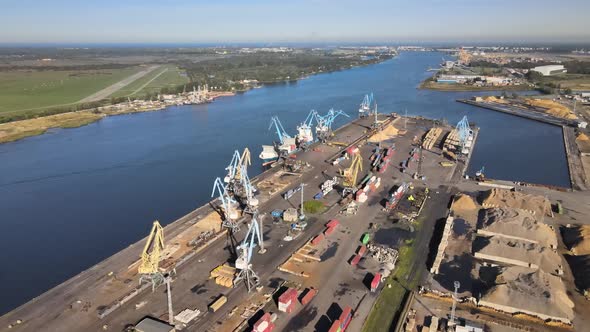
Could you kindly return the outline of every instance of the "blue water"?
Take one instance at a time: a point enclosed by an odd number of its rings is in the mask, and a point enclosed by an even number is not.
[[[231,97],[220,99],[208,105],[172,107],[164,111],[110,117],[81,128],[60,130],[0,146],[0,205],[3,239],[0,243],[0,295],[0,314],[23,303],[147,235],[154,218],[166,224],[208,201],[214,177],[222,175],[234,149],[250,148],[256,160],[262,144],[270,144],[275,133],[267,131],[271,115],[279,115],[287,130],[294,134],[294,126],[304,119],[312,107],[324,114],[331,106],[355,116],[364,93],[374,92],[381,112],[396,112],[445,119],[454,124],[464,115],[480,126],[481,130],[472,161],[472,168],[486,167],[486,175],[493,178],[517,180],[555,185],[568,186],[568,173],[560,128],[454,102],[458,98],[467,98],[475,93],[453,93],[417,90],[418,83],[428,75],[426,68],[437,66],[441,58],[440,53],[403,53],[399,57],[381,64],[315,76],[293,83],[269,86]],[[335,125],[343,125],[347,120],[339,117]],[[261,170],[254,166],[250,174],[258,174]]]

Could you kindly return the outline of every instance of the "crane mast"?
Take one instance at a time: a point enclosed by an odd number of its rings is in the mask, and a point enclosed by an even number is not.
[[[260,284],[260,278],[252,268],[251,261],[253,250],[256,245],[260,246],[260,254],[265,252],[262,235],[262,230],[257,218],[256,212],[253,216],[248,228],[248,231],[242,243],[238,248],[239,255],[235,263],[236,269],[240,270],[233,282],[235,285],[241,281],[245,282],[248,292]]]
[[[164,276],[159,269],[159,263],[161,256],[161,251],[165,249],[163,229],[158,220],[155,220],[141,255],[141,261],[137,272],[141,275],[139,282],[141,284],[145,282],[150,282],[152,285],[152,291],[154,291],[156,287],[163,283],[165,280]]]
[[[239,226],[236,221],[238,217],[238,213],[236,208],[237,202],[229,195],[227,190],[220,178],[219,177],[215,179],[211,197],[215,197],[216,193],[220,199],[224,217],[221,225],[230,229],[234,232],[239,231]]]
[[[355,154],[355,155],[349,168],[345,170],[344,169],[343,176],[344,178],[343,185],[348,188],[354,188],[356,185],[357,178],[359,170],[360,171],[362,171],[362,158],[359,154]]]

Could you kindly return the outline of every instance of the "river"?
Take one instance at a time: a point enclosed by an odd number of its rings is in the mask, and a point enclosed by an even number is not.
[[[487,177],[563,186],[570,186],[561,128],[455,102],[456,98],[466,98],[476,94],[417,90],[418,83],[431,74],[425,70],[438,65],[442,55],[438,53],[403,53],[381,64],[313,76],[298,82],[268,86],[231,97],[221,98],[208,105],[171,107],[163,111],[109,117],[81,128],[53,130],[43,135],[0,145],[0,204],[3,239],[0,243],[0,295],[0,314],[18,306],[147,235],[154,218],[166,224],[210,200],[213,178],[222,175],[234,149],[249,147],[257,164],[261,144],[268,144],[276,137],[268,130],[270,115],[278,115],[290,134],[313,107],[323,114],[331,107],[344,110],[354,117],[364,94],[373,91],[381,112],[394,112],[446,119],[453,124],[465,115],[481,129],[472,160],[470,173],[484,165]],[[340,117],[334,125],[341,126],[348,120]],[[253,176],[261,171],[257,165],[250,172]]]

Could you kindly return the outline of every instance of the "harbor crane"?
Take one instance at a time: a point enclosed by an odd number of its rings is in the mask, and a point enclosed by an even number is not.
[[[259,203],[258,199],[255,196],[256,189],[252,184],[247,173],[246,165],[242,165],[241,180],[243,195],[244,196],[246,205],[245,212],[255,214],[257,211]]]
[[[335,119],[340,115],[348,117],[350,116],[341,110],[335,111],[334,109],[330,109],[326,115],[322,116],[318,115],[318,119],[316,129],[316,133],[319,140],[324,144],[332,134],[332,125]]]
[[[161,251],[163,251],[165,247],[164,240],[164,234],[163,229],[158,220],[155,220],[141,255],[141,261],[138,270],[138,272],[141,276],[139,280],[140,285],[145,282],[150,282],[152,285],[152,291],[161,284],[165,282],[165,276],[159,269],[159,262],[161,258]]]
[[[269,130],[271,130],[274,126],[276,131],[279,138],[279,142],[284,145],[286,139],[292,138],[291,137],[285,130],[283,126],[278,117],[279,116],[271,116],[271,121],[269,126]]]
[[[349,168],[343,171],[342,174],[344,178],[343,184],[345,187],[345,191],[354,191],[354,187],[356,186],[357,179],[359,171],[362,171],[362,159],[361,155],[356,153]]]
[[[225,168],[228,172],[224,179],[224,182],[229,184],[232,183],[236,176],[237,171],[240,169],[240,161],[241,157],[238,150],[235,150],[229,165]]]
[[[468,141],[473,134],[472,130],[470,128],[468,120],[466,116],[464,116],[458,123],[456,127],[457,132],[459,137],[459,140],[461,148],[461,153],[465,153],[463,152],[468,142]]]
[[[297,136],[297,144],[301,147],[305,147],[310,144],[314,141],[312,127],[314,120],[317,122],[319,117],[316,111],[313,108],[309,113],[306,118],[297,128],[298,133]]]
[[[226,167],[227,173],[224,179],[224,182],[227,183],[227,191],[234,192],[236,184],[240,181],[242,176],[243,166],[247,167],[251,164],[250,153],[249,149],[245,148],[242,154],[240,155],[239,151],[235,150],[229,165]]]
[[[249,292],[260,284],[260,279],[259,277],[252,268],[251,260],[254,247],[258,244],[260,248],[259,253],[263,254],[266,250],[263,242],[261,225],[259,223],[257,219],[257,214],[254,214],[249,225],[247,233],[242,243],[238,248],[239,255],[235,263],[236,269],[240,270],[233,281],[234,285],[235,285],[241,281],[244,281]]]
[[[251,165],[251,155],[249,149],[246,147],[240,157],[239,162],[240,167],[236,170],[235,179],[240,180],[241,180],[242,174],[242,169],[247,170],[247,167]]]
[[[373,103],[373,93],[371,93],[365,95],[363,100],[361,104],[360,103],[359,113],[359,117],[363,117],[367,116],[370,112],[372,103]]]
[[[219,177],[217,177],[214,182],[214,184],[212,192],[211,197],[215,197],[216,192],[221,202],[221,206],[223,210],[224,217],[222,222],[222,226],[226,227],[235,233],[235,232],[239,231],[239,225],[236,221],[238,217],[238,212],[236,207],[237,203],[228,193],[223,183]]]

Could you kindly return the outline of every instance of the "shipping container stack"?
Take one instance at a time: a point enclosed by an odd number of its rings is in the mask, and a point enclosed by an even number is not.
[[[275,328],[275,324],[272,321],[270,313],[265,313],[255,324],[253,328],[253,332],[271,332]]]
[[[381,281],[381,275],[380,273],[376,273],[373,278],[371,284],[371,292],[375,292],[379,286],[379,285]]]
[[[293,288],[289,288],[279,297],[278,302],[278,307],[279,311],[284,312],[290,314],[293,310],[297,301],[297,290]]]

